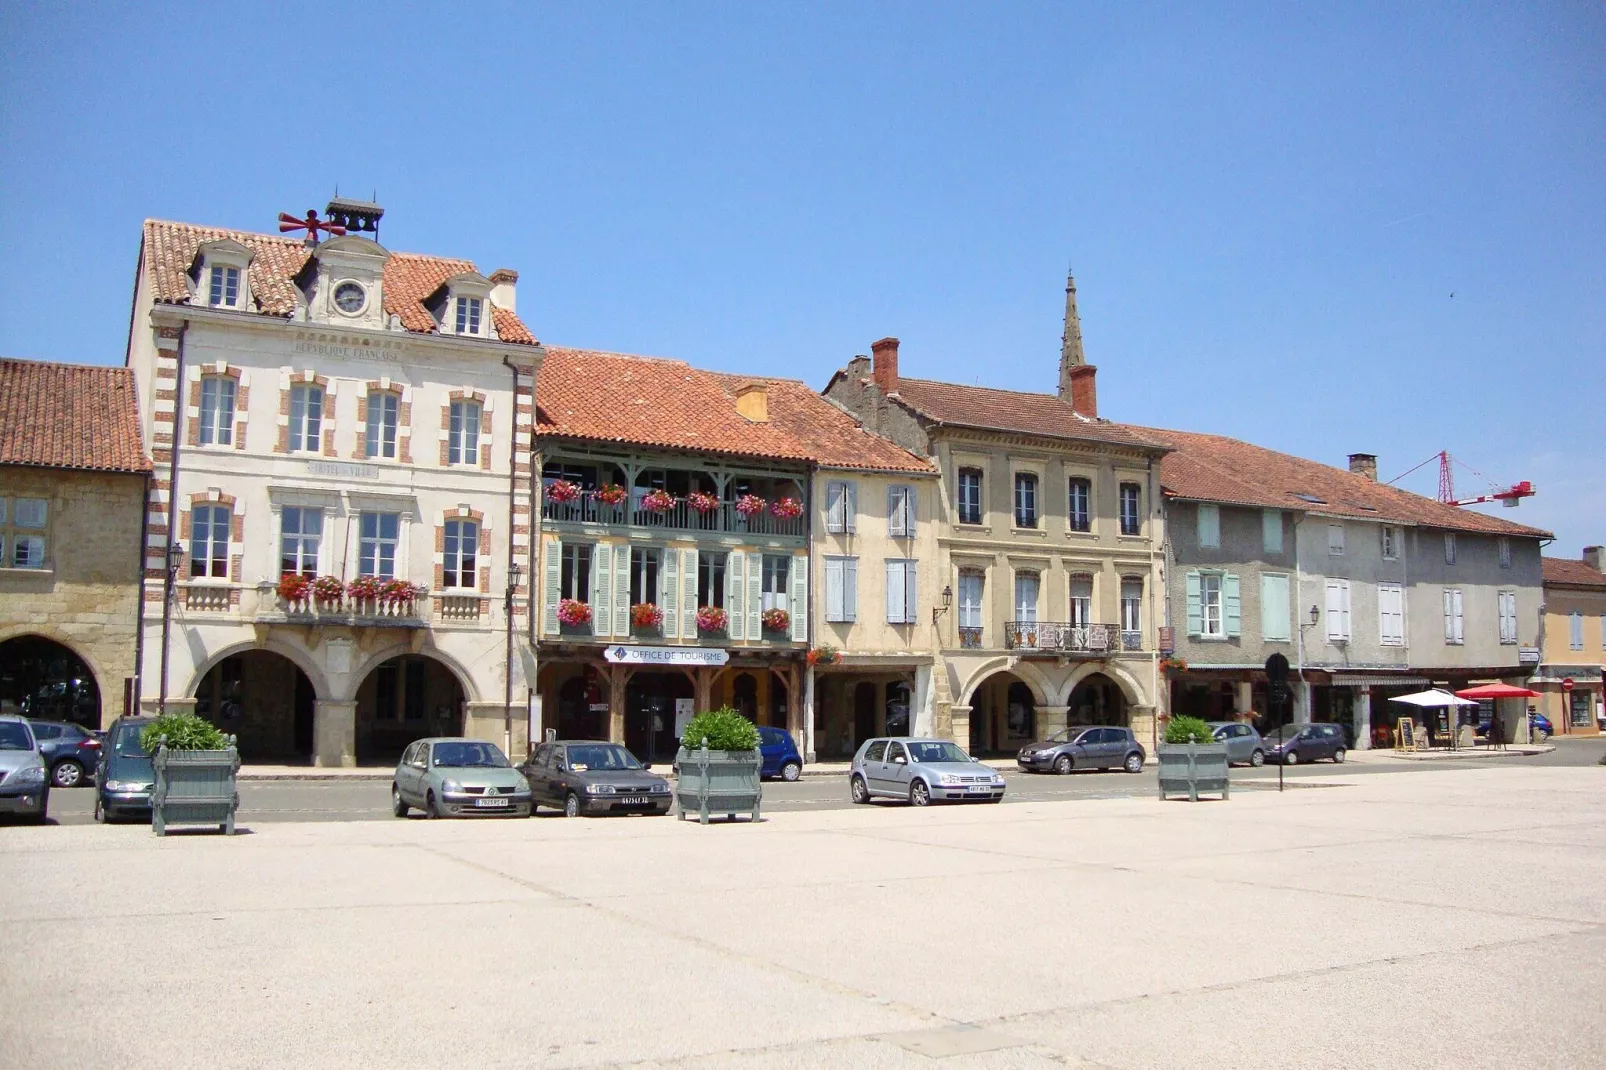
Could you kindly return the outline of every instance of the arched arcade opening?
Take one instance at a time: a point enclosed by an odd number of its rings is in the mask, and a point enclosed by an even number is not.
[[[356,756],[359,763],[395,761],[414,740],[427,737],[463,735],[466,699],[462,684],[447,665],[427,655],[407,654],[385,660],[368,672],[356,694]]]
[[[235,736],[242,761],[255,762],[310,761],[313,755],[315,690],[305,673],[290,658],[270,650],[254,649],[227,655],[207,670],[192,690],[196,714],[216,725],[222,731]]]
[[[73,722],[85,728],[99,730],[102,726],[101,693],[93,672],[81,657],[64,644],[41,636],[27,635],[0,642],[0,713],[18,715],[34,719]]]

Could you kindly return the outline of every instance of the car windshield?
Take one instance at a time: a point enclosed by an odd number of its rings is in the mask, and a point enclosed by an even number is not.
[[[967,763],[971,760],[955,743],[943,741],[944,742],[912,742],[907,745],[915,762],[920,763]]]
[[[446,742],[434,744],[433,753],[433,764],[437,767],[461,768],[466,767],[485,767],[496,768],[507,767],[509,763],[498,747],[492,744],[481,742]]]
[[[147,726],[135,724],[126,726],[119,730],[113,749],[119,754],[134,757],[149,757],[149,752],[142,746],[141,739],[143,729]]]
[[[21,751],[30,751],[35,749],[32,735],[26,725],[18,722],[0,722],[0,750]]]
[[[569,768],[574,771],[611,771],[641,769],[640,763],[626,748],[616,745],[600,745],[574,746],[568,747],[568,758]]]

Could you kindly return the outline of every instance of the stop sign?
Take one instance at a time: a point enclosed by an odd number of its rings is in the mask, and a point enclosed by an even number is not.
[[[1570,676],[1562,680],[1561,684],[1562,690],[1566,693],[1570,693],[1575,687],[1574,681]]]

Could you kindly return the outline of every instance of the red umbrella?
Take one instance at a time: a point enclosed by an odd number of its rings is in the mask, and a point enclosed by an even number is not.
[[[1454,693],[1460,697],[1470,699],[1489,699],[1512,698],[1539,697],[1539,693],[1531,690],[1502,683],[1494,683],[1457,691]]]

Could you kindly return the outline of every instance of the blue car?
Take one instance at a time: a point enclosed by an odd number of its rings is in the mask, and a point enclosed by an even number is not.
[[[803,765],[802,757],[789,733],[780,729],[769,727],[758,727],[762,760],[761,776],[769,778],[777,777],[786,781],[796,781],[800,775]]]

